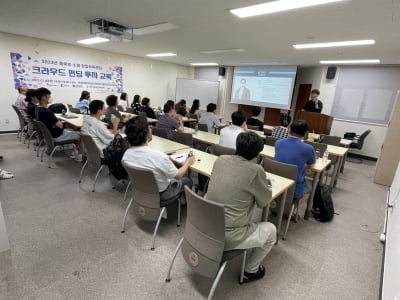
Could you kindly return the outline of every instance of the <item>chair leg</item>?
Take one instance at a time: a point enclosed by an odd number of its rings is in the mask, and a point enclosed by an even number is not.
[[[29,136],[27,148],[29,149],[30,147],[30,143],[32,138],[36,132],[37,131],[33,131],[31,135]]]
[[[221,278],[227,263],[227,261],[224,261],[219,269],[216,277],[213,283],[207,299],[210,300],[211,300],[218,284],[220,279]]]
[[[46,149],[46,147],[44,147],[41,154],[41,162],[43,162],[43,156]]]
[[[50,155],[48,163],[48,168],[51,168],[50,163],[51,165],[51,160],[54,153],[58,148],[58,146],[55,146],[51,153],[50,154]],[[43,154],[42,155],[43,157]]]
[[[284,234],[282,238],[284,241],[286,238],[287,234],[291,219],[291,217],[294,211],[295,206],[294,205],[293,203],[292,205],[289,216],[288,215],[288,219],[285,229]]]
[[[39,142],[39,146],[38,144],[36,151],[37,151],[37,157],[39,157],[39,152],[42,145],[44,141],[43,139]]]
[[[124,196],[123,201],[126,201],[127,197],[127,195],[128,191],[131,186],[131,182],[130,180],[125,190],[125,192]]]
[[[121,233],[124,233],[125,231],[125,223],[128,212],[131,205],[133,201],[133,199],[132,197],[128,205],[124,214],[122,225]]]
[[[154,244],[155,246],[155,240],[159,226],[159,225],[161,221],[162,216],[163,216],[166,209],[166,207],[163,207],[161,210],[161,211],[156,224],[153,235],[152,242],[151,250],[153,251],[155,249]]]
[[[244,249],[243,257],[242,266],[240,276],[239,283],[242,284],[243,282],[244,272],[246,260],[247,251],[245,250]]]
[[[184,239],[183,237],[182,237],[174,253],[174,255],[170,264],[168,271],[167,276],[165,280],[166,282],[170,282],[170,277],[173,265],[177,255],[182,246]]]
[[[92,192],[95,192],[95,187],[98,177],[100,174],[104,166],[105,165],[101,165],[96,175],[94,180]]]
[[[180,227],[181,215],[181,206],[180,199],[178,199],[178,214],[177,227]]]
[[[80,174],[79,181],[77,182],[81,183],[81,181],[83,174],[85,167],[86,169],[87,163],[87,159],[81,169]]]

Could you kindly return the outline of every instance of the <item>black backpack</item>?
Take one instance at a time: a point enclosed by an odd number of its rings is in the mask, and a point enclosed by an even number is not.
[[[65,105],[61,103],[55,103],[51,105],[48,108],[50,111],[56,114],[57,113],[62,113],[63,111],[66,112],[67,110]]]
[[[123,138],[120,134],[116,134],[114,138],[110,145],[103,149],[104,162],[108,167],[111,174],[118,180],[124,179],[128,177],[128,175],[121,162],[124,152],[123,142]]]
[[[334,215],[334,208],[332,199],[330,193],[330,187],[326,185],[321,185],[317,186],[313,201],[313,203],[312,212],[316,220],[320,221],[321,222],[328,222],[332,220]]]

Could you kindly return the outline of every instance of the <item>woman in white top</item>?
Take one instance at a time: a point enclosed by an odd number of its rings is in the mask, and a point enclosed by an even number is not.
[[[119,98],[118,105],[120,105],[122,107],[123,111],[126,111],[126,108],[129,107],[128,94],[124,92],[122,94],[121,92],[120,100]]]
[[[117,118],[112,118],[113,130],[108,130],[104,122],[100,121],[101,116],[105,115],[105,109],[104,102],[100,100],[92,100],[89,105],[90,116],[84,117],[83,124],[81,130],[81,134],[89,135],[92,137],[102,156],[102,150],[108,146],[114,138],[114,135],[118,133],[118,125],[121,119]]]

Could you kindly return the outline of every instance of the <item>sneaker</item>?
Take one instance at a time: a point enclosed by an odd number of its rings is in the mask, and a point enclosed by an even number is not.
[[[249,283],[249,282],[261,279],[265,276],[265,273],[266,271],[264,266],[260,265],[257,271],[258,272],[253,273],[249,273],[245,271],[244,273],[243,282],[240,282],[240,277],[239,280],[239,284]]]
[[[78,154],[75,158],[76,162],[82,162],[83,158],[82,159],[82,154]]]
[[[0,173],[0,180],[10,179],[15,177],[14,174],[11,173],[4,170],[1,170]]]

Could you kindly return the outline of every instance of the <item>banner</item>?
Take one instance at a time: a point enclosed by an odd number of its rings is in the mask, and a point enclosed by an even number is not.
[[[108,66],[79,61],[71,61],[64,59],[34,57],[18,53],[10,52],[11,61],[14,78],[15,88],[24,85],[33,88],[45,87],[51,89],[66,89],[89,90],[92,92],[117,93],[123,92],[122,67],[118,66]]]

